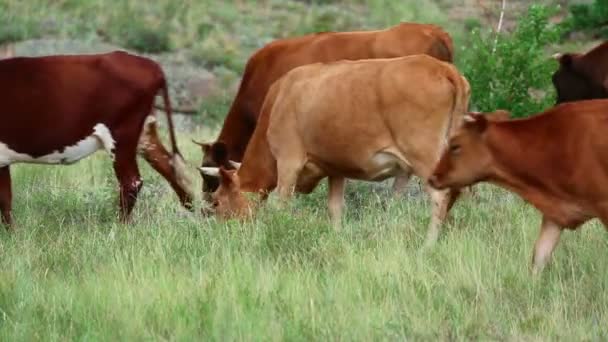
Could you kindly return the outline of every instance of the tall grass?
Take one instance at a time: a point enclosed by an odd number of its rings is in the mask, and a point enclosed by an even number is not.
[[[404,198],[393,198],[385,188],[354,182],[348,184],[346,217],[342,232],[333,232],[327,218],[325,186],[310,195],[297,198],[285,211],[265,207],[254,220],[243,222],[220,222],[184,211],[167,184],[141,160],[144,186],[130,225],[117,224],[117,186],[108,156],[101,153],[74,165],[62,167],[21,165],[12,166],[16,234],[0,231],[0,341],[58,340],[559,340],[606,340],[608,336],[608,246],[605,229],[594,221],[577,233],[565,233],[549,268],[537,279],[527,271],[540,220],[538,213],[513,195],[492,187],[481,186],[478,199],[463,198],[452,211],[452,219],[435,248],[421,249],[430,215],[428,200],[413,183]],[[114,41],[123,45],[126,31],[146,28],[168,35],[168,49],[188,49],[194,60],[216,68],[242,69],[248,53],[272,38],[322,29],[352,29],[384,27],[405,20],[445,23],[445,17],[432,2],[372,0],[344,1],[319,1],[311,7],[295,1],[200,1],[66,0],[0,0],[0,41],[42,36]],[[201,129],[179,133],[180,148],[192,166],[200,163],[200,152],[189,139],[212,140],[216,133]],[[227,103],[207,104],[210,111]],[[193,167],[190,176],[199,180]]]
[[[479,200],[464,199],[454,208],[453,219],[435,248],[421,249],[429,216],[428,200],[417,192],[415,183],[404,198],[392,199],[389,192],[363,183],[349,183],[347,201],[349,207],[343,232],[332,231],[327,218],[324,186],[311,195],[298,198],[293,206],[282,212],[266,207],[254,221],[221,223],[182,211],[169,187],[143,163],[144,187],[131,225],[116,224],[116,186],[108,157],[101,153],[69,167],[14,166],[16,234],[0,233],[0,340],[193,340],[271,340],[486,339],[529,339],[601,340],[607,337],[608,306],[607,247],[605,230],[593,222],[580,232],[565,234],[550,268],[539,278],[532,278],[527,269],[540,215],[514,196],[491,187],[481,187]],[[188,160],[197,164],[200,157],[188,134],[182,134],[179,141]]]

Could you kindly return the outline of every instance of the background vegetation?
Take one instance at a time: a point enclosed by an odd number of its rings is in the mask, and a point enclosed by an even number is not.
[[[253,222],[218,222],[182,211],[168,185],[143,162],[144,187],[131,226],[116,223],[116,185],[108,156],[100,154],[69,167],[13,166],[15,235],[0,230],[0,340],[381,340],[409,339],[420,340],[607,340],[608,286],[607,270],[608,244],[604,228],[593,221],[580,232],[565,234],[549,269],[540,277],[532,278],[527,269],[540,222],[538,213],[513,195],[489,186],[481,186],[478,199],[463,198],[452,212],[453,218],[435,249],[421,250],[429,218],[428,200],[414,180],[403,198],[393,198],[385,186],[350,182],[348,187],[346,224],[342,232],[334,232],[328,225],[324,185],[312,195],[299,197],[288,211],[266,208]],[[176,85],[182,76],[209,72],[217,78],[219,91],[204,101],[194,120],[180,124],[179,142],[190,165],[199,164],[201,155],[189,139],[212,140],[230,103],[248,55],[272,39],[319,31],[381,28],[403,21],[433,22],[444,26],[456,40],[458,68],[469,78],[473,88],[473,106],[478,110],[510,109],[519,117],[545,109],[555,100],[549,77],[557,65],[549,56],[557,50],[585,51],[603,34],[605,1],[561,4],[557,1],[530,7],[531,1],[509,1],[504,28],[495,45],[498,1],[452,1],[382,0],[324,1],[168,0],[149,1],[117,0],[0,0],[0,43],[16,42],[17,53],[33,55],[61,51],[96,51],[116,47],[134,50],[161,61]],[[199,178],[192,167],[191,174],[200,189]]]

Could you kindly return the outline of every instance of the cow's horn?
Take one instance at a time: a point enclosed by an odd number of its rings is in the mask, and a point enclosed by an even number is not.
[[[229,161],[229,162],[234,168],[238,170],[241,166],[241,163],[230,160]]]
[[[475,122],[476,120],[474,116],[470,114],[468,114],[463,117],[464,121],[469,122]]]
[[[218,177],[220,176],[218,167],[200,167],[198,168],[203,174],[214,177]]]
[[[204,147],[208,145],[208,144],[194,140],[193,138],[192,141],[193,143],[202,147]]]
[[[556,60],[560,60],[562,58],[563,54],[564,53],[556,53],[552,55],[552,59],[553,58]]]

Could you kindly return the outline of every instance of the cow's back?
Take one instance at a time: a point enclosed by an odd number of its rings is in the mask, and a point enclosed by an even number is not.
[[[299,139],[307,152],[321,160],[330,161],[347,169],[356,169],[359,161],[389,146],[394,146],[401,153],[407,154],[418,174],[428,175],[439,154],[451,120],[454,125],[462,118],[463,106],[458,114],[453,115],[458,95],[458,87],[463,87],[462,81],[456,84],[449,78],[456,77],[461,78],[453,66],[423,55],[402,58],[345,61],[326,64],[319,63],[300,67],[291,71],[281,79],[281,90],[277,95],[267,135],[278,137],[289,131],[289,139]],[[275,143],[283,138],[275,138]],[[464,93],[468,89],[459,89]]]
[[[3,123],[0,127],[0,141],[11,146],[23,145],[24,131],[29,135],[27,152],[31,155],[35,156],[70,145],[91,133],[90,123],[102,123],[109,127],[122,120],[122,113],[129,108],[138,97],[153,86],[158,86],[157,74],[148,72],[156,67],[145,59],[121,52],[99,55],[31,57],[19,57],[0,61],[0,97],[3,104],[1,112]]]
[[[448,34],[439,27],[434,25],[404,23],[385,30],[352,32],[330,32],[310,34],[305,36],[280,40],[270,43],[252,55],[247,64],[240,87],[217,140],[230,141],[237,139],[234,135],[249,137],[253,132],[265,96],[271,84],[289,71],[299,66],[320,62],[332,62],[346,59],[351,60],[398,57],[415,54],[425,53],[443,60],[451,61],[453,53],[452,41]]]
[[[584,55],[580,56],[579,60],[575,61],[576,65],[575,67],[581,70],[589,77],[594,79],[598,85],[603,85],[608,77],[608,41],[596,47]]]

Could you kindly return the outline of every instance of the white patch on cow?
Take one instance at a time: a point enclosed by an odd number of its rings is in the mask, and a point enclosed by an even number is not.
[[[102,146],[110,155],[113,161],[114,159],[114,154],[115,142],[108,127],[103,124],[97,124],[94,128],[93,136],[97,138],[101,141]]]
[[[49,154],[35,158],[27,154],[18,152],[11,149],[5,144],[0,141],[0,167],[6,166],[15,163],[52,164],[72,164],[92,154],[103,147],[113,158],[114,142],[110,131],[105,125],[100,123],[94,126],[93,133],[75,144],[71,146],[66,147],[60,151],[55,151]]]
[[[155,124],[157,120],[155,116],[153,115],[148,115],[145,120],[144,123],[143,129],[139,139],[138,146],[138,151],[141,153],[145,151],[151,147],[151,143],[148,138],[149,130],[150,130],[150,126]]]
[[[142,184],[142,181],[138,179],[137,179],[132,182],[132,187],[136,189],[140,188]]]

